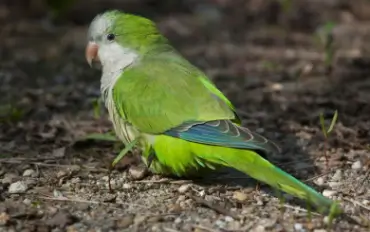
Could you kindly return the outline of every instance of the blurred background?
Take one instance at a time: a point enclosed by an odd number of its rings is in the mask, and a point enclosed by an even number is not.
[[[119,9],[152,19],[180,52],[209,76],[237,107],[245,125],[272,139],[282,146],[283,154],[279,161],[295,164],[284,168],[305,179],[324,172],[327,164],[332,168],[361,169],[364,176],[369,165],[370,107],[370,1],[319,0],[152,0],[1,0],[0,8],[0,153],[2,157],[1,176],[10,172],[20,179],[24,170],[34,169],[33,165],[46,157],[55,157],[50,163],[86,165],[105,168],[102,158],[108,155],[111,159],[116,151],[108,144],[96,144],[87,148],[69,150],[76,140],[91,133],[103,133],[112,129],[99,100],[99,87],[100,71],[91,69],[86,62],[84,56],[88,26],[95,15],[109,9]],[[348,175],[344,178],[349,193],[355,188],[352,184],[361,177]],[[334,130],[328,135],[322,132],[331,122],[337,110],[338,114]],[[37,182],[42,186],[50,186],[50,179]],[[45,172],[56,172],[47,165]],[[323,154],[329,159],[326,164]],[[14,183],[11,177],[8,184]]]

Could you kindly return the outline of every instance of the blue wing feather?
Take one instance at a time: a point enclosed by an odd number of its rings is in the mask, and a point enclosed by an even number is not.
[[[202,122],[192,122],[186,123],[178,127],[168,130],[164,134],[174,137],[180,138],[189,141],[199,143],[207,144],[217,146],[221,146],[242,149],[247,149],[259,151],[264,153],[279,152],[279,148],[273,143],[260,135],[252,132],[246,128],[239,126],[228,120],[216,120],[218,121]]]

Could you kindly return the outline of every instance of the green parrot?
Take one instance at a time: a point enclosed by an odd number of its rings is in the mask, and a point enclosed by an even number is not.
[[[211,82],[203,72],[189,62],[174,49],[152,21],[143,17],[129,14],[116,10],[110,10],[96,16],[91,23],[88,32],[88,44],[86,48],[86,58],[91,67],[98,63],[102,69],[101,86],[102,97],[117,136],[129,150],[133,147],[139,148],[142,152],[143,161],[153,173],[183,177],[195,176],[205,169],[210,170],[223,166],[234,168],[277,189],[302,199],[317,207],[319,212],[339,214],[341,211],[337,203],[332,201],[283,171],[266,160],[262,156],[271,152],[280,152],[274,143],[242,126],[234,107],[221,91]]]

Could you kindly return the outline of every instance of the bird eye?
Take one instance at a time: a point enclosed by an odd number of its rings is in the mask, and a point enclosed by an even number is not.
[[[115,39],[115,35],[113,34],[108,34],[107,36],[107,40],[110,41],[114,40]]]

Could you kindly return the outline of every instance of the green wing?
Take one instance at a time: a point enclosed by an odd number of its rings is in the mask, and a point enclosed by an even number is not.
[[[159,57],[147,58],[130,67],[123,72],[117,81],[113,89],[113,96],[115,104],[120,116],[124,118],[143,133],[158,134],[187,122],[192,121],[207,121],[223,119],[228,119],[237,121],[238,123],[239,119],[235,113],[231,104],[228,100],[200,71],[185,60],[176,56],[172,58],[167,56],[165,58]]]

